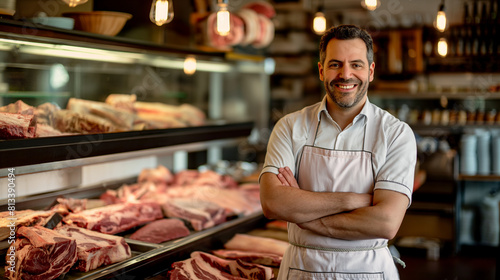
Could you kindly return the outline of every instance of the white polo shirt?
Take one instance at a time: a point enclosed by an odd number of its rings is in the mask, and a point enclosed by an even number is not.
[[[308,136],[309,127],[312,123],[313,118],[318,118],[320,122],[317,131],[314,146],[336,150],[363,150],[371,152],[375,182],[374,189],[383,189],[397,191],[407,196],[411,202],[417,153],[415,136],[410,127],[387,112],[374,105],[367,100],[361,111],[347,127],[342,131],[338,124],[331,118],[326,108],[326,96],[322,101],[285,116],[276,123],[269,140],[264,166],[261,175],[267,171],[278,175],[278,168],[287,166],[296,174],[297,165]],[[368,120],[378,128],[368,130],[364,130]],[[371,139],[365,143],[365,131],[372,135],[366,135],[366,139]]]

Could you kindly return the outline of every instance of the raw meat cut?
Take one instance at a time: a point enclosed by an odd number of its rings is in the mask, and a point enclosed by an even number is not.
[[[143,169],[139,175],[137,179],[138,183],[147,182],[151,182],[155,184],[162,184],[167,185],[172,183],[174,179],[174,175],[170,172],[170,170],[165,167],[161,165],[160,165],[156,167],[158,168],[151,168]]]
[[[11,215],[10,211],[0,212],[0,240],[6,239],[10,235],[12,223],[13,221],[17,227],[24,226],[32,226],[37,225],[44,226],[54,213],[53,211],[44,211],[24,210],[19,211],[14,211],[15,215]]]
[[[160,205],[156,203],[125,203],[115,204],[83,211],[78,213],[69,213],[62,221],[67,224],[73,224],[80,227],[108,234],[115,234],[132,228],[136,226],[144,224],[148,222],[163,218],[162,210]]]
[[[163,128],[176,127],[195,126],[204,124],[206,117],[204,113],[200,109],[188,104],[183,104],[179,106],[155,102],[140,102],[138,101],[134,103],[134,108],[139,118],[149,123],[150,122],[154,125],[163,126]]]
[[[32,138],[35,136],[36,130],[36,118],[33,114],[29,115],[13,113],[8,113],[0,112],[0,139],[9,139]]]
[[[212,251],[212,254],[222,258],[235,260],[237,259],[246,262],[259,264],[267,266],[279,267],[282,260],[282,256],[274,254],[266,253],[255,252],[236,250],[219,249]]]
[[[102,266],[119,262],[131,257],[131,251],[129,246],[123,237],[110,235],[72,226],[65,226],[55,229],[56,232],[62,235],[76,240],[77,252],[77,260],[72,269],[87,272]]]
[[[141,228],[132,234],[129,238],[135,240],[159,244],[158,243],[164,242],[187,236],[191,233],[189,230],[181,220],[177,219],[161,219],[149,223],[145,225]]]
[[[256,39],[252,44],[253,47],[258,48],[263,48],[268,46],[272,41],[274,39],[275,31],[273,22],[267,17],[261,14],[258,14],[258,23],[260,27],[260,31]]]
[[[109,94],[104,102],[116,108],[122,109],[131,112],[135,112],[134,105],[138,97],[134,94]]]
[[[37,106],[35,110],[35,114],[37,118],[37,123],[52,126],[54,125],[54,116],[55,112],[61,109],[57,104],[47,102]]]
[[[180,218],[190,223],[194,230],[199,231],[209,228],[222,223],[226,221],[225,209],[213,203],[207,201],[185,198],[178,198],[176,199],[172,199],[162,205],[165,215],[172,218]]]
[[[116,108],[111,105],[102,102],[86,100],[74,98],[70,98],[67,105],[66,109],[85,115],[94,115],[105,119],[111,122],[121,131],[128,131],[132,129],[136,116],[132,113],[128,111],[122,109]]]
[[[232,250],[250,251],[253,252],[269,253],[278,255],[283,256],[285,251],[288,247],[288,243],[284,241],[271,238],[255,236],[250,235],[246,234],[234,234],[236,235],[224,244],[224,248]]]
[[[32,115],[34,114],[35,108],[25,103],[21,100],[19,100],[14,103],[9,104],[5,106],[0,107],[0,112],[11,113],[17,114]]]
[[[62,235],[52,230],[39,226],[26,227],[22,226],[17,230],[18,238],[14,244],[16,257],[15,266],[10,266],[8,252],[6,259],[5,276],[10,279],[37,280],[45,280],[56,279],[61,275],[68,272],[77,260],[77,248],[75,240]]]
[[[274,276],[272,268],[256,264],[247,263],[239,260],[226,260],[210,254],[198,251],[196,251],[191,253],[191,258],[183,261],[176,262],[172,264],[172,269],[169,273],[170,279],[229,279],[233,280],[248,279],[261,279],[266,280],[270,279]]]
[[[35,137],[43,137],[60,136],[65,134],[56,129],[51,126],[44,124],[37,123]]]
[[[245,46],[249,45],[255,41],[260,31],[260,27],[258,24],[258,15],[254,10],[248,9],[239,9],[238,14],[241,18],[243,20],[244,24],[245,35],[240,45]]]
[[[83,114],[76,112],[68,110],[60,110],[55,112],[54,117],[54,128],[55,128],[62,132],[75,133],[99,133],[116,132],[121,130],[110,121],[106,119],[96,116],[89,114]]]

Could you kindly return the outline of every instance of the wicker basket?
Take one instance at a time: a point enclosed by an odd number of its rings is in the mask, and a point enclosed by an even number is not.
[[[114,36],[118,34],[122,29],[127,21],[133,16],[127,13],[107,11],[93,11],[91,12],[72,12],[64,13],[63,16],[72,18],[75,20],[75,24],[74,29],[83,31],[105,35]]]

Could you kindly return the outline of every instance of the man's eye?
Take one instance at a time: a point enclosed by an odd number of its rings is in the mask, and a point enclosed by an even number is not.
[[[358,69],[362,67],[362,65],[360,64],[353,64],[353,68]]]

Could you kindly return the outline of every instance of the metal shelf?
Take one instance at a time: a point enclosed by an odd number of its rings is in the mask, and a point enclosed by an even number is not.
[[[149,154],[156,152],[149,149],[169,150],[167,149],[184,150],[195,147],[214,145],[216,141],[227,140],[232,140],[250,135],[254,122],[212,124],[196,127],[137,131],[101,134],[92,134],[64,136],[0,141],[0,177],[6,176],[7,168],[16,168],[16,174],[38,171],[56,169],[60,166],[66,167],[83,165],[88,163],[85,159],[91,159],[92,163],[130,158],[131,153],[139,153],[143,151]],[[103,160],[98,157],[113,155]],[[42,169],[38,164],[45,164]],[[24,170],[18,167],[26,166]]]

